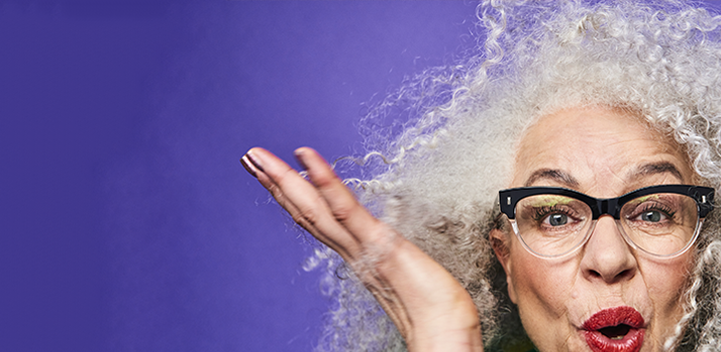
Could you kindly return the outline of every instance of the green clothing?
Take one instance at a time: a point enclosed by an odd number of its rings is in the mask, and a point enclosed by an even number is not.
[[[503,345],[502,352],[538,352],[532,342],[527,338],[520,340],[516,340],[511,342],[507,341]]]

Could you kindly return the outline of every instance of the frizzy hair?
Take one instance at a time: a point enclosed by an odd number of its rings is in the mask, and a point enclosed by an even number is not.
[[[505,275],[491,249],[487,233],[496,225],[498,190],[508,185],[517,143],[524,130],[541,116],[569,107],[600,106],[622,109],[643,117],[652,127],[682,145],[699,178],[697,183],[717,188],[721,178],[721,18],[708,10],[677,1],[647,2],[624,0],[609,2],[516,2],[493,0],[484,2],[476,8],[480,25],[478,44],[461,64],[431,69],[407,81],[404,87],[373,108],[364,120],[367,154],[360,158],[362,177],[345,180],[357,191],[359,199],[376,215],[439,262],[468,290],[477,306],[485,343],[489,350],[524,336],[517,313],[507,297]],[[335,298],[317,351],[404,351],[405,345],[397,330],[346,264],[328,248],[319,248],[306,267],[326,270],[321,281],[324,293]],[[685,314],[664,346],[666,350],[715,351],[721,343],[721,251],[719,214],[708,217],[695,251],[696,262],[683,299]],[[357,268],[370,268],[382,253],[371,248]],[[403,114],[403,122],[384,123],[387,119]]]

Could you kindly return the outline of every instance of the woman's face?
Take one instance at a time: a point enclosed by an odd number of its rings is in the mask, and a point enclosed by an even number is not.
[[[518,307],[523,326],[540,351],[638,351],[630,339],[642,339],[640,351],[660,351],[683,313],[679,302],[692,260],[692,250],[672,259],[656,259],[635,251],[624,241],[612,217],[607,215],[599,218],[588,242],[574,254],[554,259],[545,259],[534,256],[525,249],[514,235],[495,232],[493,236],[504,241],[508,251],[496,251],[506,271],[510,298]],[[543,117],[527,131],[518,149],[511,187],[546,186],[570,188],[597,198],[613,198],[646,186],[665,184],[690,184],[695,177],[682,148],[649,129],[633,117],[620,111],[597,107],[565,110]],[[620,319],[640,326],[625,334],[623,329],[612,338],[593,331]]]

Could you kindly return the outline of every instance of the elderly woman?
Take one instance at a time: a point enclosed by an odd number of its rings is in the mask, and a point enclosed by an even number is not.
[[[307,173],[307,180],[266,150],[253,148],[240,160],[302,227],[339,254],[355,274],[350,275],[335,256],[319,250],[318,257],[329,269],[325,288],[338,299],[320,349],[343,350],[473,351],[607,351],[718,350],[721,345],[720,224],[713,210],[714,189],[721,179],[721,17],[675,2],[644,4],[629,0],[610,3],[554,2],[507,6],[493,2],[479,6],[478,15],[487,28],[484,53],[445,71],[431,71],[417,81],[415,98],[404,95],[421,113],[405,131],[365,158],[375,176],[368,180],[346,180],[358,186],[354,195],[319,155],[307,147],[295,152]],[[386,164],[371,164],[379,158]]]

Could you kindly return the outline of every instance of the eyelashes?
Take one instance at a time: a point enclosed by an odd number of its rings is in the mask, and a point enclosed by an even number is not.
[[[649,203],[651,204],[644,203],[634,209],[634,211],[626,217],[628,220],[652,223],[661,223],[666,221],[670,221],[674,219],[677,213],[676,209],[664,204],[658,203]],[[648,217],[653,215],[654,211],[660,213],[659,219],[649,219]]]
[[[541,207],[533,207],[533,213],[532,218],[538,223],[545,223],[549,221],[551,215],[564,215],[573,220],[579,221],[581,217],[571,208],[567,206],[545,206]],[[548,222],[547,226],[554,226],[549,223]]]

